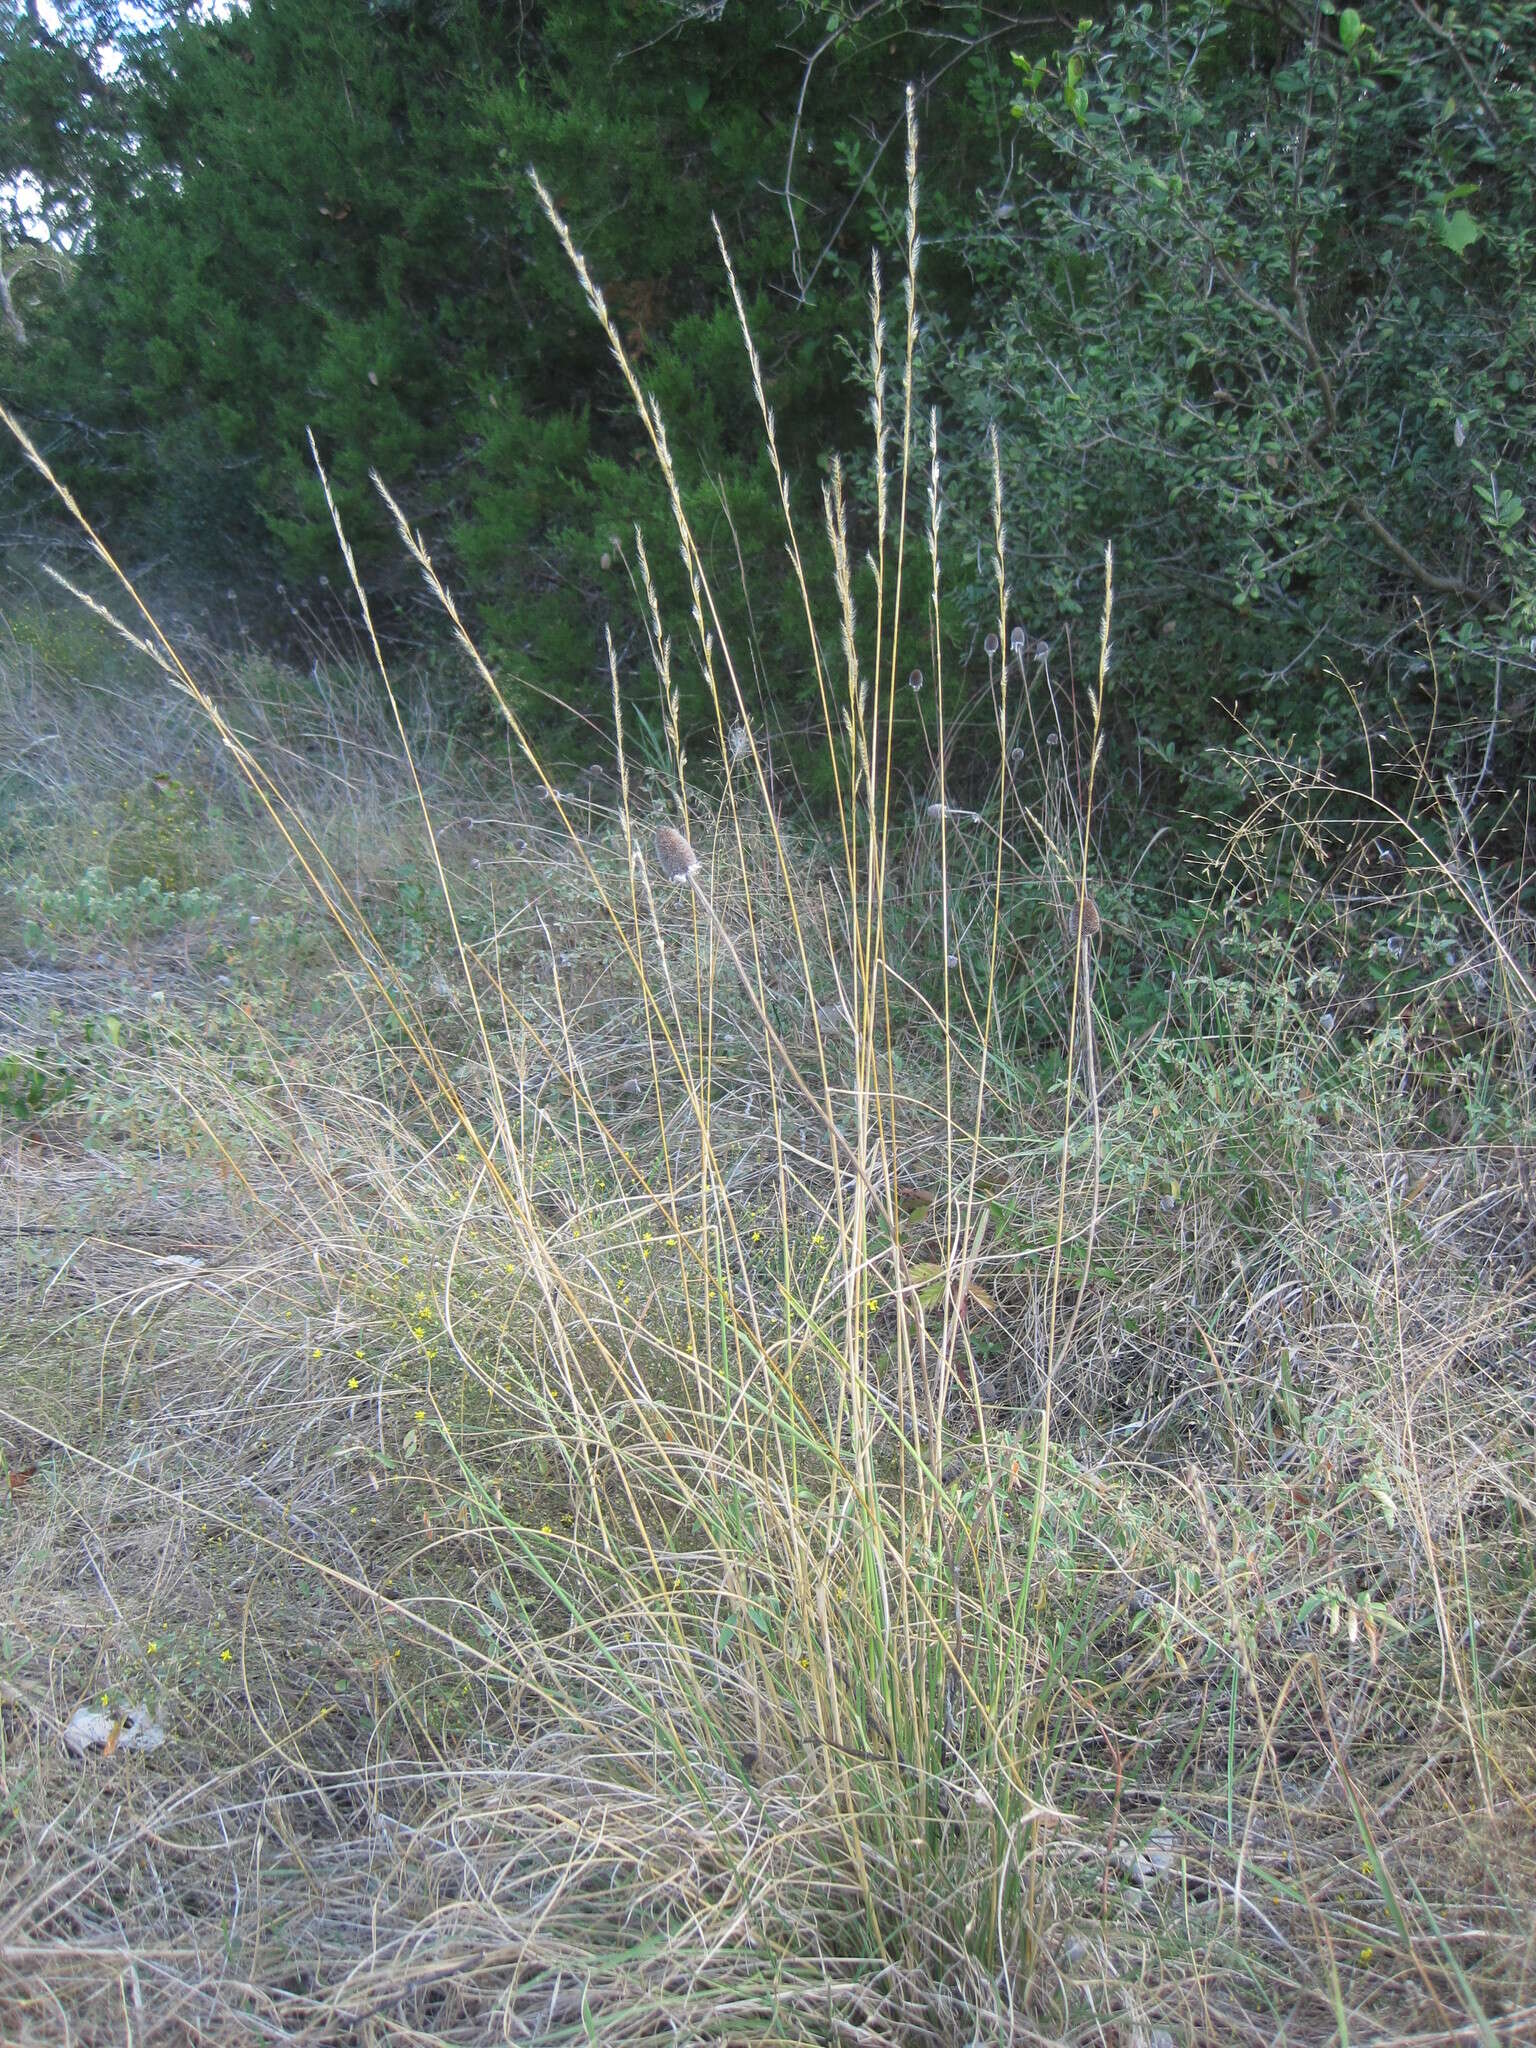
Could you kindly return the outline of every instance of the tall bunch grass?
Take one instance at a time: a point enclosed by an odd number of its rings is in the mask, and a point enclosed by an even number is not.
[[[401,538],[513,738],[523,780],[558,820],[562,887],[592,919],[581,960],[550,939],[539,981],[506,966],[503,921],[462,900],[340,519],[336,526],[440,884],[456,1006],[434,1016],[273,772],[144,611],[125,631],[214,729],[333,920],[371,1033],[380,1086],[350,1081],[304,1131],[326,1223],[316,1278],[355,1316],[416,1275],[421,1407],[405,1433],[432,1446],[450,1506],[426,1532],[473,1567],[429,1600],[340,1574],[479,1699],[480,1764],[465,1762],[470,1723],[439,1733],[436,1805],[417,1819],[427,1903],[326,1992],[334,2020],[377,2019],[409,1995],[416,2026],[450,2035],[496,2012],[510,2036],[1022,2040],[1081,2025],[1148,2042],[1149,2012],[1325,2010],[1345,2040],[1374,1948],[1353,1930],[1375,1894],[1436,2012],[1502,2039],[1432,1908],[1395,1878],[1310,1636],[1312,1582],[1280,1585],[1254,1537],[1298,1480],[1300,1352],[1244,1349],[1262,1275],[1213,1338],[1187,1194],[1155,1241],[1124,1193],[1125,1108],[1159,1071],[1144,1046],[1105,1042],[1094,975],[1111,903],[1094,868],[1114,598],[1108,554],[1097,659],[1077,724],[1014,614],[998,452],[991,448],[996,617],[987,634],[991,779],[956,801],[941,621],[944,495],[938,428],[914,385],[919,266],[916,133],[909,104],[905,257],[894,328],[878,264],[870,290],[871,505],[866,559],[836,462],[809,523],[795,509],[747,316],[723,249],[804,611],[835,813],[824,850],[782,821],[767,737],[679,488],[666,432],[555,202],[536,189],[611,348],[668,489],[691,612],[663,617],[643,533],[631,553],[660,709],[665,795],[638,795],[627,684],[611,647],[612,804],[572,797],[522,727],[405,511],[380,483]],[[1306,1310],[1371,1335],[1358,1367],[1380,1453],[1357,1484],[1416,1532],[1448,1743],[1492,1817],[1517,1776],[1493,1730],[1495,1677],[1474,1629],[1465,1467],[1425,1445],[1422,1358],[1436,1351],[1393,1236],[1386,1282],[1337,1269]],[[1187,1449],[1148,1487],[1136,1440],[1153,1441],[1154,1371],[1095,1450],[1083,1356],[1106,1345],[1106,1259],[1165,1332],[1169,1299],[1207,1376]],[[1028,898],[1053,936],[1060,1087],[1041,1107],[1006,1019],[1018,906]],[[1292,1716],[1313,1714],[1344,1804],[1324,1852],[1299,1851]],[[1519,943],[1475,876],[1420,833],[1480,930],[1517,1013],[1532,993]],[[914,686],[931,706],[932,782],[914,811],[896,739]],[[716,713],[708,764],[689,760],[674,673],[697,663]],[[1393,1630],[1384,1602],[1351,1578],[1329,1612],[1377,1656]],[[1162,1883],[1212,1924],[1199,1939],[1137,1918]],[[1176,1793],[1213,1743],[1223,1762],[1170,1834]],[[1501,1471],[1529,1514],[1513,1411],[1499,1422]],[[1270,1958],[1261,1995],[1242,1989],[1245,1924]],[[829,561],[837,612],[818,617],[809,560]],[[1364,1856],[1367,1899],[1326,1891]],[[1353,1711],[1391,1719],[1359,1673]],[[1389,1193],[1358,1230],[1401,1225]],[[1303,1223],[1297,1262],[1329,1263]],[[1015,1399],[996,1399],[1000,1343]],[[1180,1991],[1178,1941],[1200,1960]]]

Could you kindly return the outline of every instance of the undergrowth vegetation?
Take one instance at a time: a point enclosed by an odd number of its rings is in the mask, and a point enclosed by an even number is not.
[[[940,607],[945,487],[937,431],[913,386],[917,180],[909,132],[907,266],[892,340],[876,273],[871,364],[877,521],[855,536],[833,464],[815,522],[782,505],[791,559],[829,562],[838,613],[806,616],[837,806],[829,826],[795,814],[754,723],[680,493],[670,493],[692,616],[663,618],[642,534],[626,548],[658,684],[654,710],[615,696],[609,765],[564,779],[545,766],[465,633],[463,655],[505,717],[506,756],[456,754],[388,674],[290,678],[175,649],[126,599],[118,699],[17,640],[7,661],[4,1157],[14,1227],[0,1633],[0,2010],[6,2040],[1086,2042],[1516,2040],[1533,2024],[1536,1422],[1529,1130],[1534,989],[1519,883],[1481,863],[1476,816],[1424,766],[1403,800],[1333,786],[1318,759],[1234,749],[1250,793],[1228,838],[1159,871],[1104,858],[1102,711],[1115,676],[1111,560],[1096,659],[1072,672],[1015,623],[1001,486],[994,487],[990,785],[950,790],[943,643],[897,644],[914,588]],[[597,289],[546,200],[671,484],[671,454]],[[928,784],[914,790],[891,748],[895,704],[929,708]],[[685,662],[716,709],[710,759],[677,714]],[[407,553],[457,626],[424,542],[385,496]],[[59,1741],[83,1703],[113,1731],[83,1757]],[[776,428],[746,339],[770,460]]]

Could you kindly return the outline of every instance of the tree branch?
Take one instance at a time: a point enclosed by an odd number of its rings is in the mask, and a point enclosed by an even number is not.
[[[1453,576],[1437,573],[1422,562],[1403,544],[1358,497],[1346,499],[1346,506],[1413,575],[1425,588],[1440,594],[1456,596],[1480,603],[1485,602],[1487,594]]]
[[[1451,48],[1481,106],[1495,136],[1502,134],[1502,124],[1459,42],[1451,30],[1431,16],[1418,0],[1408,0],[1408,4],[1414,15]]]

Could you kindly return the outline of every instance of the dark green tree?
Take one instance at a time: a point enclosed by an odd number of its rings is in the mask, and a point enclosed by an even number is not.
[[[640,521],[660,577],[676,577],[665,506],[626,399],[525,173],[538,166],[602,281],[641,374],[667,414],[691,509],[746,629],[735,561],[747,565],[757,666],[786,716],[807,679],[802,622],[786,594],[776,501],[715,240],[715,216],[735,255],[805,512],[818,522],[805,474],[865,438],[862,401],[838,337],[862,322],[869,244],[900,241],[903,89],[916,75],[937,165],[932,223],[957,222],[1011,140],[1009,55],[1019,21],[947,0],[888,0],[838,15],[798,4],[695,8],[677,0],[259,0],[223,19],[181,9],[133,39],[118,169],[90,191],[89,229],[69,292],[16,376],[19,396],[82,423],[60,458],[115,530],[190,577],[264,575],[295,590],[335,576],[336,553],[304,438],[313,429],[370,583],[401,622],[415,589],[366,478],[371,466],[391,482],[478,607],[478,624],[527,702],[606,722],[601,630],[613,619],[628,662],[639,617],[621,565]],[[972,278],[940,230],[926,276],[936,322],[958,327],[967,315]],[[707,715],[684,659],[685,719]],[[669,624],[684,622],[672,581]]]

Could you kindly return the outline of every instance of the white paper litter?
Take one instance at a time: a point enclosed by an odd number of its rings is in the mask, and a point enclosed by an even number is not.
[[[144,1705],[109,1710],[84,1706],[78,1708],[63,1731],[64,1746],[77,1758],[95,1752],[114,1754],[119,1751],[154,1751],[165,1742],[164,1731],[153,1721]]]

